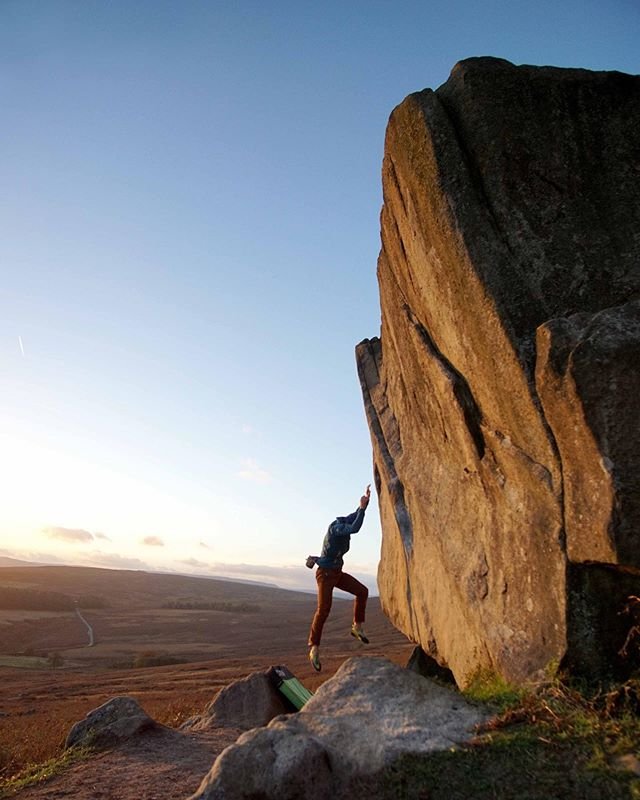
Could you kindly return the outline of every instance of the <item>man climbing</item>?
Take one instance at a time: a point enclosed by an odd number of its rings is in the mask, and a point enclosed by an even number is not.
[[[343,557],[350,547],[350,536],[360,530],[370,498],[370,485],[368,485],[356,511],[346,517],[338,517],[330,524],[324,539],[321,555],[317,558],[309,556],[307,566],[317,563],[316,578],[318,590],[317,608],[311,626],[309,637],[309,659],[315,670],[320,672],[321,668],[319,649],[323,627],[331,609],[333,592],[336,587],[355,596],[354,607],[354,619],[350,634],[365,644],[369,643],[362,626],[365,619],[365,612],[368,593],[368,588],[350,575],[342,571]]]

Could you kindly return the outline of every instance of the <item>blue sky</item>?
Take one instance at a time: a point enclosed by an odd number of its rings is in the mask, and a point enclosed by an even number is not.
[[[242,576],[312,589],[312,575],[300,565],[308,553],[318,551],[328,521],[353,509],[372,475],[371,452],[352,350],[357,342],[380,332],[375,267],[379,247],[380,169],[386,119],[409,92],[441,85],[458,59],[488,54],[527,63],[639,72],[640,8],[635,0],[511,2],[235,2],[0,0],[0,98],[3,118],[0,153],[0,470],[0,552],[23,557]],[[375,501],[348,557],[348,569],[372,585],[380,547],[380,529]]]

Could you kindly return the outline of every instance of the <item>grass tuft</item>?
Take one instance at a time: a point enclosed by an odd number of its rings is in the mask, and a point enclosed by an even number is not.
[[[463,694],[468,701],[490,705],[497,713],[515,705],[524,697],[526,690],[509,684],[503,678],[488,670],[482,670],[475,674]]]
[[[15,796],[19,791],[47,780],[57,775],[70,766],[91,757],[95,751],[86,745],[68,749],[58,756],[52,758],[41,764],[34,764],[30,765],[15,775],[0,781],[0,800]]]

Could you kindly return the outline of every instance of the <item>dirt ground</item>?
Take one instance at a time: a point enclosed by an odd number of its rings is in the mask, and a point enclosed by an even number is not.
[[[22,800],[116,800],[184,800],[195,792],[219,753],[236,740],[241,731],[227,728],[199,733],[186,733],[164,728],[157,731],[149,731],[112,750],[92,757],[89,761],[77,763],[62,774],[42,784],[25,789],[13,796]]]

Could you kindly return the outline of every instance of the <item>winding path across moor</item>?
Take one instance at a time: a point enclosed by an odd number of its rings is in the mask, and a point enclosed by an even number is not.
[[[92,627],[84,617],[81,612],[78,606],[76,604],[76,613],[78,617],[86,627],[88,631],[89,642],[87,646],[90,647],[94,646],[95,642],[94,632]]]

